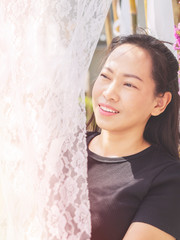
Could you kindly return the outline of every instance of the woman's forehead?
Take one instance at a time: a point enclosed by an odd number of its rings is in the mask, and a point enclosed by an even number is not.
[[[111,60],[115,61],[114,60],[121,58],[129,59],[137,61],[144,61],[147,57],[150,58],[150,57],[147,51],[144,49],[140,47],[133,44],[122,44],[113,50],[110,54],[107,60],[109,61]]]
[[[105,61],[104,69],[110,69],[118,75],[123,73],[134,74],[138,75],[141,78],[152,78],[152,60],[150,54],[144,49],[135,45],[131,44],[124,44],[122,45],[117,47],[109,56],[106,62]]]

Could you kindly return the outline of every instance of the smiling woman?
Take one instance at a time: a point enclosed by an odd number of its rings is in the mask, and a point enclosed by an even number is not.
[[[150,36],[137,34],[115,39],[111,43],[106,61],[94,85],[92,95],[94,115],[101,132],[88,132],[87,136],[88,152],[88,180],[92,226],[92,240],[121,240],[166,240],[180,239],[180,231],[179,227],[180,217],[180,165],[178,153],[178,120],[179,102],[177,73],[178,65],[176,58],[162,42]]]
[[[151,59],[147,52],[137,46],[133,46],[130,44],[123,44],[115,49],[108,58],[102,71],[102,72],[95,83],[93,90],[93,105],[97,123],[99,127],[106,130],[110,130],[117,134],[124,132],[128,129],[128,134],[132,134],[137,145],[139,145],[139,141],[142,141],[143,132],[147,121],[151,114],[155,114],[156,109],[152,109],[156,106],[159,99],[154,96],[155,83],[152,78],[151,69]],[[102,105],[110,109],[114,108],[115,110],[113,118],[105,118],[101,115],[108,113],[102,109]],[[167,105],[170,98],[171,94],[167,94]],[[111,71],[107,70],[111,68]]]

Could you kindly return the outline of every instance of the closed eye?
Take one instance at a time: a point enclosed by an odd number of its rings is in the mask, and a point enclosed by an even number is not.
[[[105,74],[100,74],[101,77],[109,79]]]
[[[130,83],[125,83],[124,85],[131,88],[138,88]]]

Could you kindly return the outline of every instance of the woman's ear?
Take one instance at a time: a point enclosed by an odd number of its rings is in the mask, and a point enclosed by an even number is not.
[[[160,95],[156,97],[156,106],[155,104],[154,108],[151,113],[152,116],[157,116],[161,114],[163,111],[164,113],[164,111],[170,102],[171,102],[172,96],[171,92],[165,92],[164,94],[160,94]]]

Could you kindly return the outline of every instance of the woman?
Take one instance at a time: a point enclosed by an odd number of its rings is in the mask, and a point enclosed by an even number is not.
[[[87,137],[88,149],[88,180],[92,226],[92,240],[169,240],[180,239],[180,166],[178,152],[179,131],[178,122],[179,103],[178,88],[178,62],[169,49],[160,41],[150,36],[137,34],[124,37],[118,37],[114,38],[109,48],[107,59],[94,85],[92,94],[94,115],[97,124],[101,132],[89,132]]]

